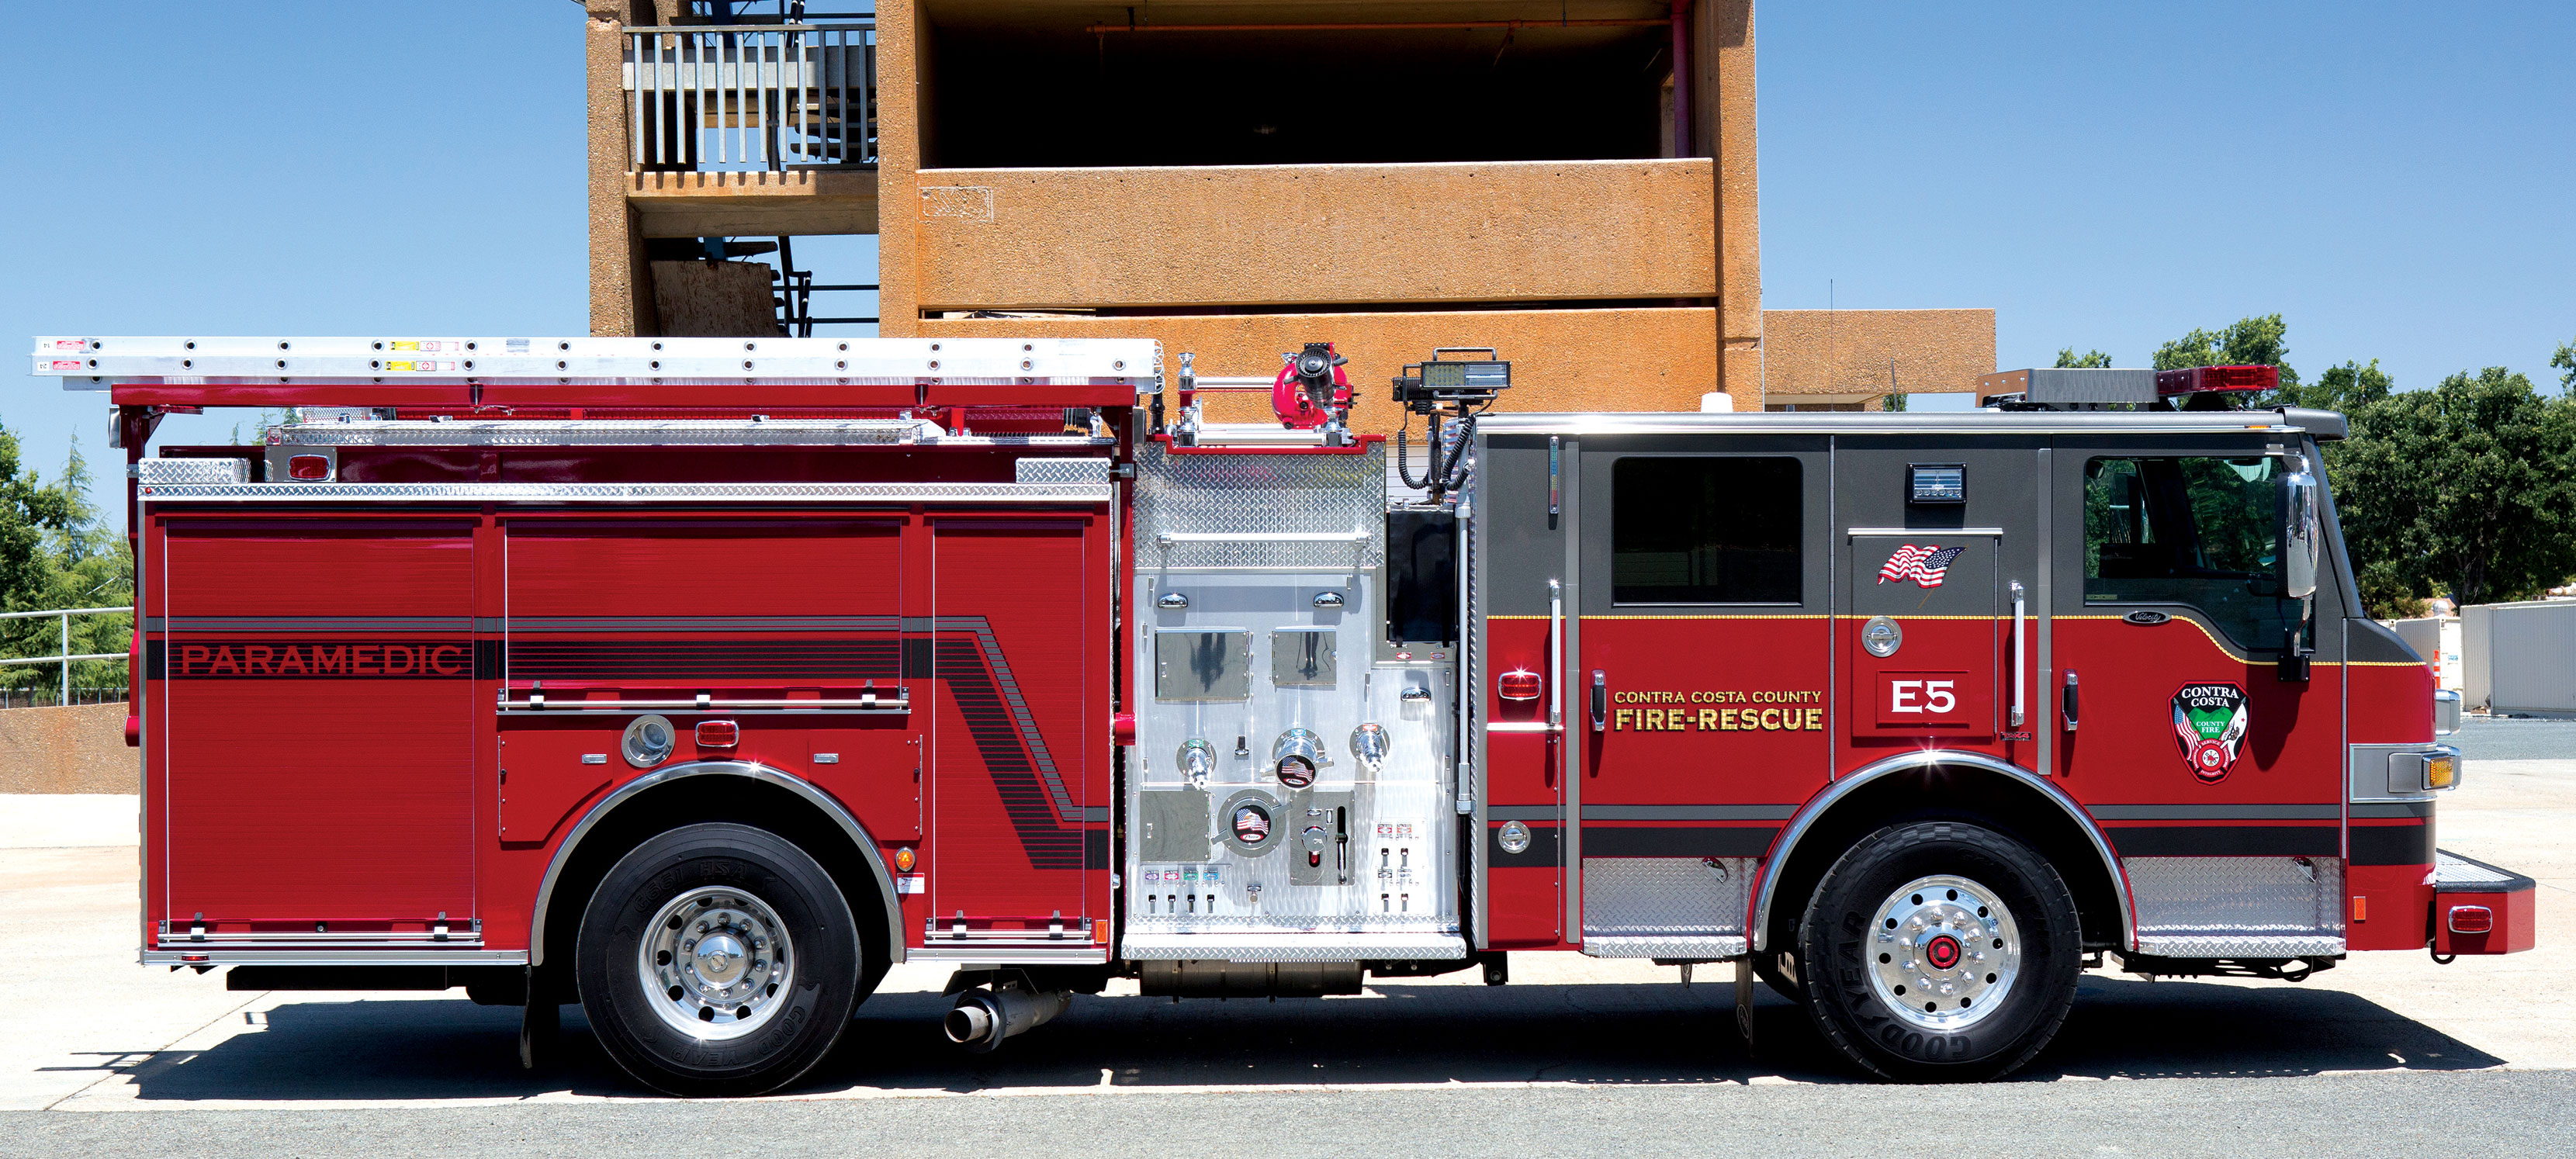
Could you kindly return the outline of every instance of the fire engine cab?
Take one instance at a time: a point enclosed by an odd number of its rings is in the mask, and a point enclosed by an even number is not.
[[[1740,1013],[1757,979],[1797,1002],[1859,1070],[1902,1080],[1991,1078],[2028,1061],[2062,1024],[2084,969],[2301,979],[2363,949],[2490,955],[2533,945],[2532,881],[2435,848],[2434,803],[2462,777],[2424,661],[2361,611],[2320,464],[2341,416],[2221,406],[2267,370],[2015,372],[1973,413],[1500,413],[1512,366],[1489,350],[1439,350],[1394,381],[1402,435],[1355,434],[1343,355],[1318,342],[1264,374],[1210,377],[1146,339],[128,338],[41,338],[35,372],[112,395],[139,573],[131,737],[143,750],[143,963],[229,971],[235,989],[465,988],[475,1001],[526,1006],[523,1058],[533,1062],[576,1001],[609,1054],[645,1084],[682,1095],[767,1091],[807,1072],[894,963],[953,964],[951,1037],[987,1050],[1125,977],[1150,997],[1355,994],[1368,978],[1477,970],[1498,985],[1517,950],[1735,967]],[[210,406],[292,407],[258,446],[145,448],[161,415]],[[1278,422],[1210,422],[1204,394],[1267,391]]]

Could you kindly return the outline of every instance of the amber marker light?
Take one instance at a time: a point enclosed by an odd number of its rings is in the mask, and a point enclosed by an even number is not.
[[[911,847],[902,847],[897,850],[894,857],[895,866],[899,872],[909,872],[916,866],[916,853]]]
[[[2425,787],[2429,790],[2443,790],[2452,788],[2456,783],[2457,759],[2447,754],[2431,756],[2425,762]]]

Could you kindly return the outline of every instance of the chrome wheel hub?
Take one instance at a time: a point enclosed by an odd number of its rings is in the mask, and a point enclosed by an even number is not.
[[[646,994],[662,1020],[692,1037],[707,1040],[729,1039],[749,1033],[773,1016],[793,982],[791,948],[782,922],[765,902],[741,890],[703,887],[675,898],[660,908],[641,940],[638,966]]]
[[[1900,1019],[1920,1029],[1953,1033],[1974,1024],[1998,1007],[2017,979],[2023,950],[2014,918],[1992,891],[1973,880],[1938,874],[1918,879],[1897,890],[1879,909],[1863,947],[1873,989]]]

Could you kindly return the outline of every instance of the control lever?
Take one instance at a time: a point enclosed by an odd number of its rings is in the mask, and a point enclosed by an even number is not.
[[[1608,713],[1608,695],[1606,687],[1606,672],[1597,669],[1592,671],[1592,680],[1590,696],[1590,717],[1591,727],[1594,732],[1605,732]]]
[[[2066,674],[2062,697],[2062,707],[2063,729],[2070,732],[2079,729],[2079,702],[2077,673],[2070,669]]]

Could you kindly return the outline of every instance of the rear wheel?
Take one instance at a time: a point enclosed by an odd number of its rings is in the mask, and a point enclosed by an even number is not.
[[[655,836],[618,861],[596,890],[582,920],[575,957],[584,1011],[609,1055],[641,1082],[668,1093],[691,1096],[755,1094],[793,1082],[829,1053],[860,997],[861,946],[849,907],[825,870],[800,848],[773,833],[739,824],[699,824]]]
[[[1976,1081],[1998,1077],[2023,1065],[2052,1039],[2070,1009],[2081,969],[2080,927],[2071,894],[2054,868],[2025,845],[1993,830],[1962,822],[1929,822],[1882,829],[1848,850],[1819,884],[1799,932],[1802,999],[1820,1030],[1855,1064],[1875,1075],[1909,1081]]]

